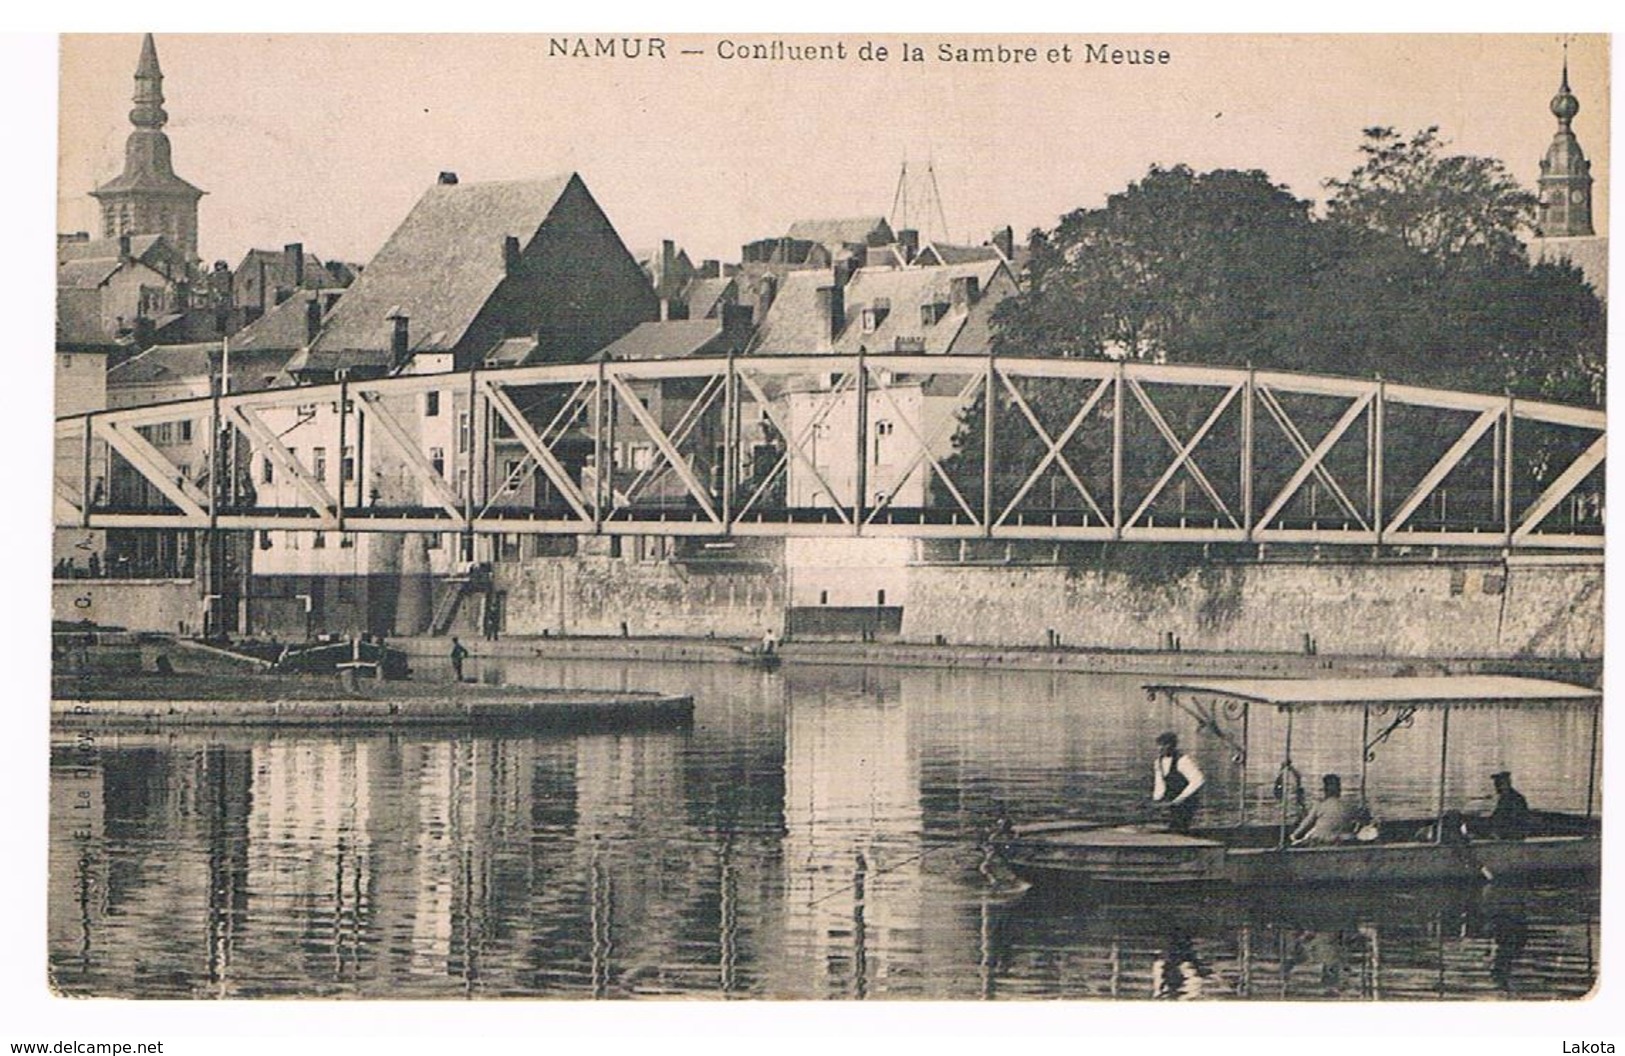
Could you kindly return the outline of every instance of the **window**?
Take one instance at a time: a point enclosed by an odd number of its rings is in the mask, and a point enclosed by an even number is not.
[[[266,530],[259,531],[259,547],[262,551],[271,549],[273,544],[271,531]]]
[[[429,391],[424,394],[424,413],[425,417],[437,417],[440,412],[440,391]]]
[[[193,422],[190,420],[185,420],[177,423],[178,433],[178,438],[180,442],[190,442],[193,438]]]
[[[313,475],[317,481],[322,482],[326,481],[327,463],[325,447],[314,447],[313,452]]]
[[[274,466],[272,461],[269,457],[265,457],[262,462],[261,484],[270,484],[274,483]]]
[[[440,533],[428,533],[426,537],[426,549],[433,550],[437,550],[442,548],[442,537]]]
[[[884,438],[889,437],[893,432],[893,423],[888,420],[880,420],[875,423],[875,432],[873,462],[878,465],[883,462]]]
[[[347,531],[340,533],[339,544],[340,548],[353,548],[355,544],[356,533]]]
[[[469,450],[471,436],[470,429],[470,418],[469,411],[460,411],[458,417],[457,442],[457,452],[462,453]]]
[[[865,308],[861,314],[861,328],[863,333],[873,333],[877,330],[879,323],[879,313],[873,308]]]
[[[326,549],[326,533],[319,531],[313,534],[312,549]]]
[[[885,607],[886,601],[886,594],[884,589],[882,589],[877,591],[877,606]]]
[[[431,466],[435,473],[443,478],[445,477],[445,458],[444,449],[440,447],[431,447],[429,450],[429,459]]]
[[[468,485],[469,473],[467,467],[458,467],[456,474],[455,491],[458,496],[468,496]]]
[[[347,444],[342,450],[341,463],[341,481],[348,482],[355,480],[355,447]]]
[[[61,361],[63,369],[71,369],[73,364],[73,357],[70,355],[65,355],[61,357]]]
[[[820,592],[819,605],[828,605],[828,590],[821,590]]]

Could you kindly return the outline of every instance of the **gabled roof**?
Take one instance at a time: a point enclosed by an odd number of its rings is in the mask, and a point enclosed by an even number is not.
[[[861,349],[874,353],[909,351],[937,354],[949,352],[980,353],[987,352],[986,321],[995,299],[987,295],[998,277],[1009,274],[1000,260],[921,268],[864,268],[856,270],[842,291],[844,326],[834,340],[825,339],[816,290],[834,284],[830,273],[818,270],[787,273],[765,316],[752,351],[763,354],[855,353]],[[979,292],[976,302],[966,307],[951,309],[953,282],[965,278],[976,278]],[[884,315],[870,331],[864,331],[864,309],[883,309]],[[927,305],[943,305],[940,316],[926,323],[921,309]]]
[[[393,325],[388,317],[397,313],[408,317],[412,351],[453,351],[506,275],[503,247],[506,236],[518,237],[522,249],[530,244],[576,175],[548,179],[479,183],[436,184],[426,192],[334,308],[313,349],[322,352],[389,349]]]
[[[715,277],[692,279],[683,291],[683,298],[686,302],[690,319],[704,319],[720,311],[720,306],[731,290],[737,287],[733,277]]]
[[[96,289],[121,268],[122,262],[116,258],[110,259],[96,259],[65,261],[57,266],[57,285],[59,289]]]
[[[155,345],[112,367],[107,374],[109,387],[188,381],[205,381],[221,369],[221,344],[212,342],[171,345]],[[253,392],[273,386],[287,359],[286,352],[241,352],[233,345],[230,361],[230,388],[232,392]]]
[[[974,246],[953,244],[933,241],[921,249],[915,259],[915,263],[922,266],[943,265],[1003,260],[1002,255],[996,247],[989,245]],[[928,256],[932,259],[927,262],[920,259]]]
[[[591,358],[615,361],[673,359],[726,351],[721,340],[724,332],[721,320],[708,318],[642,323]]]
[[[240,349],[245,351],[278,350],[291,352],[304,346],[308,342],[307,315],[309,302],[337,291],[313,290],[301,290],[267,310],[265,314],[231,336],[230,341],[234,353]]]
[[[879,216],[866,217],[800,220],[792,223],[787,233],[789,238],[813,242],[829,246],[854,244],[881,245],[894,241],[894,237],[885,219]]]
[[[115,237],[90,240],[58,242],[57,256],[58,262],[101,259],[118,260],[121,255],[120,239]],[[167,248],[172,255],[179,256],[161,233],[130,236],[130,254],[134,259],[143,260],[156,248]]]
[[[233,274],[257,267],[263,263],[268,277],[275,277],[274,285],[293,285],[293,263],[284,250],[249,249]],[[305,251],[303,255],[303,280],[300,284],[303,288],[312,289],[334,284],[334,278],[328,271],[324,262],[314,254]]]

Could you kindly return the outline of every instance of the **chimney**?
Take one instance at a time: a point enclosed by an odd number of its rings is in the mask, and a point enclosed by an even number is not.
[[[716,278],[721,277],[721,265],[719,260],[715,259],[706,259],[702,263],[700,268],[697,273],[697,277],[708,278]]]
[[[292,272],[294,288],[302,287],[304,280],[304,267],[305,261],[302,243],[288,243],[284,247],[284,257],[288,267]]]
[[[906,264],[911,264],[919,252],[919,232],[915,229],[904,229],[898,232],[898,237],[903,259]]]
[[[826,347],[839,336],[845,325],[844,310],[844,289],[839,285],[831,285],[817,288],[816,293],[817,310],[820,327],[820,342]]]
[[[391,345],[392,358],[397,366],[404,363],[409,354],[409,318],[397,310],[388,317],[393,325]]]
[[[1014,239],[1013,228],[1008,225],[992,233],[991,241],[1007,262],[1013,262],[1014,256]]]
[[[459,181],[457,174],[453,171],[441,171],[438,176],[437,183],[443,186],[452,186],[457,185]]]
[[[951,280],[950,291],[951,305],[956,310],[962,310],[967,309],[979,299],[979,279],[973,275],[968,276],[956,276]]]
[[[306,343],[314,342],[319,332],[323,313],[322,300],[319,296],[312,294],[307,301],[305,317]]]
[[[503,242],[503,254],[504,270],[507,275],[514,275],[518,269],[521,258],[519,237],[512,235],[506,235]]]
[[[132,259],[132,255],[131,236],[127,233],[118,235],[118,243],[119,257],[121,261],[127,262]]]

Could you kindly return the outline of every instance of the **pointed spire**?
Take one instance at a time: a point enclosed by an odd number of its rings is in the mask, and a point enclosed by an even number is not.
[[[144,37],[135,77],[134,108],[129,115],[131,123],[138,128],[161,129],[167,122],[167,113],[163,110],[162,75],[152,34],[147,32]]]

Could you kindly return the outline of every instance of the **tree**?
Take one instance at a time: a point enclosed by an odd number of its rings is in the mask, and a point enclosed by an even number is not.
[[[1501,161],[1492,158],[1445,154],[1447,145],[1434,125],[1406,139],[1390,127],[1369,127],[1359,149],[1365,160],[1347,179],[1328,179],[1325,186],[1334,193],[1327,203],[1327,216],[1332,221],[1392,236],[1431,259],[1442,261],[1476,252],[1492,256],[1522,256],[1523,238],[1533,231],[1537,197],[1520,187]]]
[[[1053,231],[1033,232],[1025,291],[1001,303],[995,314],[995,351],[1002,353],[1241,363],[1258,354],[1257,336],[1268,316],[1270,299],[1305,280],[1313,236],[1308,202],[1297,199],[1259,171],[1218,170],[1201,175],[1180,165],[1172,168],[1152,167],[1142,180],[1109,197],[1104,208],[1070,212]]]

